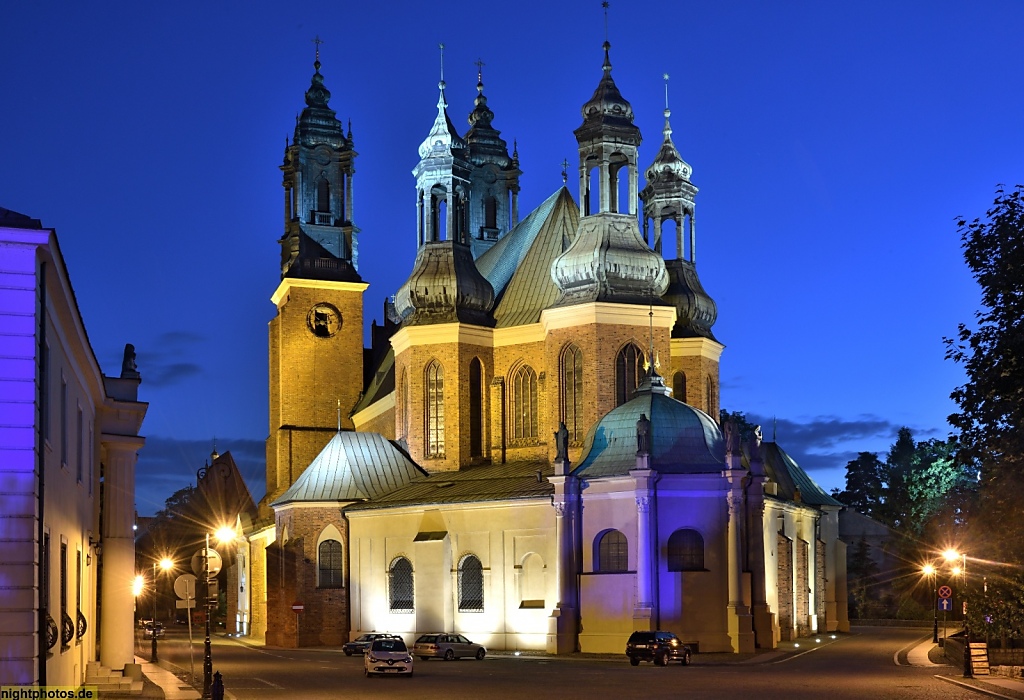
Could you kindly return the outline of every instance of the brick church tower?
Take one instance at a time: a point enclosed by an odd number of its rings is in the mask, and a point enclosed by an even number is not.
[[[292,144],[286,146],[282,168],[284,193],[284,234],[281,239],[281,282],[272,297],[278,312],[269,325],[269,434],[266,445],[267,467],[267,489],[261,510],[287,489],[325,446],[338,429],[339,407],[344,429],[353,427],[348,416],[359,397],[363,382],[363,293],[367,286],[357,271],[357,230],[352,221],[352,184],[355,154],[351,137],[328,104],[330,93],[323,84],[318,52],[313,77],[305,96],[306,105],[296,123]]]

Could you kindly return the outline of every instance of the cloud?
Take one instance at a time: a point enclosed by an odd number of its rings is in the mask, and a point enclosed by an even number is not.
[[[873,415],[863,415],[851,419],[832,416],[819,416],[800,421],[747,414],[748,421],[762,424],[765,440],[775,440],[806,472],[833,470],[845,470],[845,465],[863,451],[878,452],[882,457],[896,438],[897,432],[902,425]],[[924,437],[915,434],[915,438],[920,439]]]
[[[136,507],[140,515],[147,516],[164,507],[166,499],[179,489],[196,484],[196,472],[209,462],[213,446],[208,439],[182,439],[158,436],[148,436],[144,448],[140,451],[136,471]],[[222,453],[230,451],[255,501],[259,500],[265,493],[265,444],[263,440],[250,438],[224,439],[218,438],[217,450]]]
[[[138,348],[138,366],[145,382],[151,387],[165,387],[174,385],[189,377],[201,374],[203,370],[202,365],[183,359],[195,357],[200,350],[199,346],[206,340],[205,336],[189,331],[177,330],[162,332],[151,346]]]

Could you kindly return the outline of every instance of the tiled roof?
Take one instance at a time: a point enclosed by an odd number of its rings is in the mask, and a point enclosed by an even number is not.
[[[438,472],[415,480],[404,487],[368,501],[351,506],[349,510],[377,509],[410,505],[428,505],[546,498],[555,492],[547,477],[553,472],[550,464],[545,461],[525,461],[470,467],[456,472]]]
[[[578,207],[564,186],[546,200],[477,260],[477,267],[493,286],[497,302],[492,312],[498,328],[537,323],[542,312],[556,301],[559,291],[551,277],[551,264],[568,246],[575,236],[579,219]]]
[[[291,502],[344,501],[355,501],[375,498],[406,485],[415,478],[426,474],[392,443],[378,433],[339,431],[305,470],[288,490],[270,505],[277,507]]]

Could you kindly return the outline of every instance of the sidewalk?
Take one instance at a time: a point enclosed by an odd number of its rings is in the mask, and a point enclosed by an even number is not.
[[[935,677],[945,682],[974,690],[996,698],[1007,698],[1013,700],[1024,700],[1024,679],[998,675],[975,676],[971,678],[963,678],[961,668],[955,666],[945,657],[943,649],[929,639],[926,639],[907,652],[907,663],[912,666],[930,666],[936,669]]]
[[[136,656],[135,661],[141,665],[142,672],[145,677],[162,691],[162,697],[166,700],[199,700],[201,694],[176,676],[170,671],[141,657]]]

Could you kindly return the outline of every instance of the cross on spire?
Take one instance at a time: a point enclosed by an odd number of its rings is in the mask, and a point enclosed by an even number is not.
[[[567,181],[567,170],[569,163],[567,159],[563,159],[561,164],[562,168],[561,174],[564,185]]]
[[[605,42],[608,42],[608,10],[610,4],[608,0],[604,0],[602,3],[602,6],[604,13]]]
[[[315,60],[319,62],[319,52],[320,44],[325,43],[320,39],[319,35],[315,35],[317,36],[311,41],[315,44]]]

